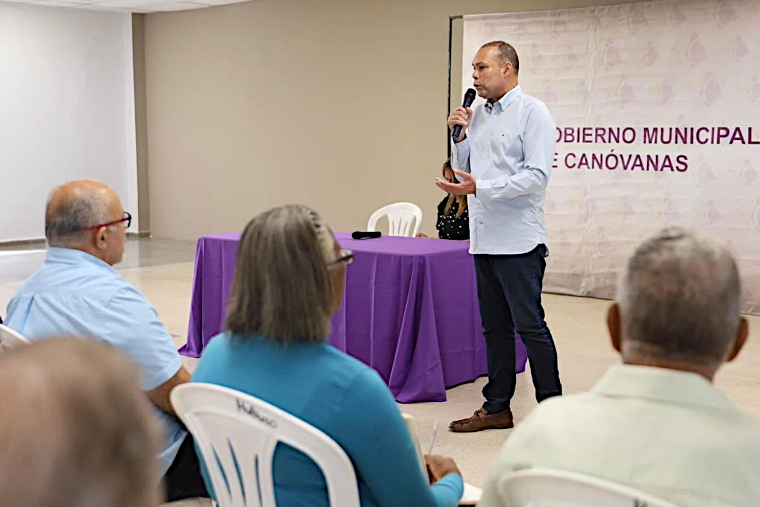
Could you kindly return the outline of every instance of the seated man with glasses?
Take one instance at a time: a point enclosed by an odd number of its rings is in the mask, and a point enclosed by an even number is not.
[[[17,292],[8,305],[6,325],[33,341],[53,337],[72,336],[102,340],[129,356],[139,367],[142,387],[152,402],[164,432],[164,442],[160,453],[159,471],[164,476],[167,499],[171,501],[192,497],[207,496],[191,437],[175,416],[169,397],[172,388],[189,380],[190,376],[184,367],[171,337],[159,319],[154,308],[139,291],[111,267],[122,260],[126,241],[126,230],[131,222],[131,215],[124,211],[118,195],[105,184],[91,180],[80,180],[67,183],[54,189],[47,202],[45,218],[45,232],[49,247],[44,263]]]

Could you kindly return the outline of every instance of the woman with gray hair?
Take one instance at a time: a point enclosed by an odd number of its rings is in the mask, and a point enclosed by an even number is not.
[[[257,216],[247,225],[239,243],[235,276],[227,313],[227,330],[213,339],[205,350],[192,381],[217,384],[250,394],[292,414],[324,432],[344,449],[355,467],[362,506],[456,506],[463,491],[461,474],[451,458],[426,456],[433,485],[420,473],[415,446],[392,396],[379,375],[369,367],[332,347],[327,341],[330,330],[330,319],[342,303],[347,265],[353,261],[353,252],[341,249],[330,229],[313,210],[303,206],[291,205],[273,209]],[[274,455],[273,471],[277,506],[328,506],[326,483],[319,468],[305,454],[280,443]]]

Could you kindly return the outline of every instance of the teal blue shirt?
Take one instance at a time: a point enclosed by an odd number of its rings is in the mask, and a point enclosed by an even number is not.
[[[154,389],[172,378],[183,364],[171,337],[159,319],[155,309],[137,289],[105,262],[83,251],[72,249],[50,247],[42,266],[30,277],[9,302],[5,324],[32,341],[53,337],[71,336],[96,339],[106,342],[132,359],[140,370],[142,387],[146,391]],[[187,432],[177,419],[154,405],[154,410],[164,432],[164,441],[159,456],[159,472],[164,475],[173,461]]]
[[[286,348],[256,336],[234,339],[229,332],[214,337],[205,350],[191,381],[217,384],[250,394],[282,409],[316,427],[336,441],[345,451],[353,463],[356,472],[362,506],[456,506],[464,490],[460,475],[450,474],[431,486],[421,472],[414,444],[392,396],[379,375],[372,369],[328,344],[291,344]],[[326,484],[320,469],[304,454],[280,443],[274,455],[273,471],[277,504],[281,507],[308,506],[328,506]]]

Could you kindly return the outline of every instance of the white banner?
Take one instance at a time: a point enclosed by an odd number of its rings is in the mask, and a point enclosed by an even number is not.
[[[544,285],[545,291],[605,298],[614,298],[616,281],[635,245],[664,226],[680,224],[727,240],[739,263],[743,286],[743,311],[760,315],[760,28],[760,3],[756,0],[692,0],[652,2],[563,10],[464,17],[462,89],[472,86],[471,59],[483,43],[500,39],[514,45],[520,59],[520,81],[523,91],[546,102],[557,124],[557,153],[545,207],[551,252]]]

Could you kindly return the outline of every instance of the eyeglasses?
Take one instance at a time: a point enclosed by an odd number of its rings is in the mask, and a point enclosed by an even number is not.
[[[333,265],[341,263],[345,263],[346,265],[350,265],[354,259],[354,255],[353,251],[346,249],[341,249],[337,258],[331,264]]]
[[[129,228],[131,225],[132,215],[128,212],[124,212],[125,217],[124,218],[107,223],[92,226],[82,229],[84,231],[97,229],[101,227],[106,227],[118,224],[126,221],[126,227],[124,228]]]

